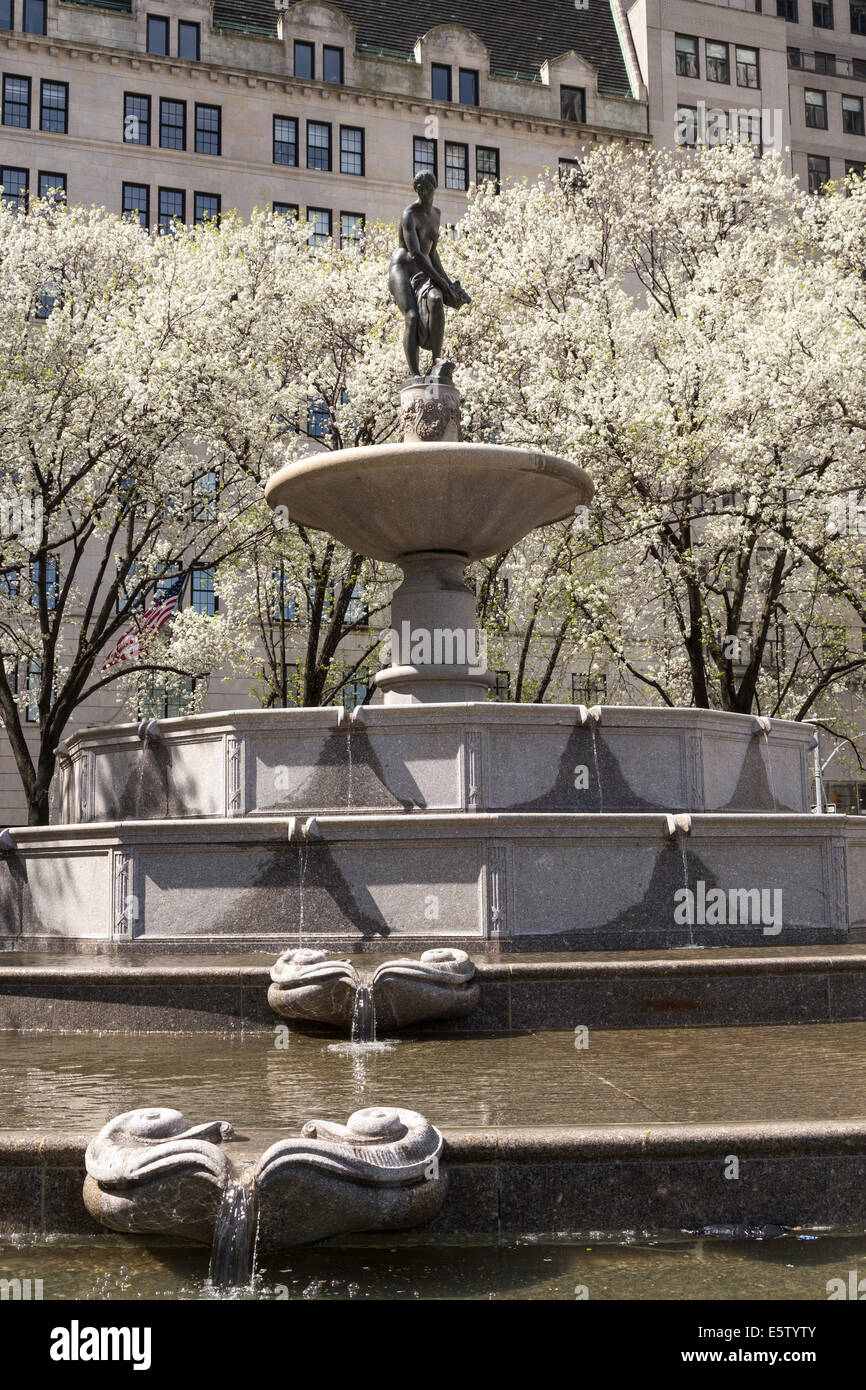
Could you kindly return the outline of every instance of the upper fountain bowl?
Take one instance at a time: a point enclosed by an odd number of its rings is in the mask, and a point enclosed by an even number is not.
[[[272,506],[285,506],[291,519],[312,528],[327,531],[352,550],[373,559],[396,563],[401,556],[424,551],[452,552],[477,561],[513,546],[532,529],[564,519],[589,502],[595,489],[586,471],[568,460],[527,449],[447,441],[390,444],[321,453],[282,468],[268,482],[265,495]]]

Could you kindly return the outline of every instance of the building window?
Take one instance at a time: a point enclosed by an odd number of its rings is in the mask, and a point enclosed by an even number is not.
[[[698,137],[698,114],[697,107],[680,105],[676,108],[675,127],[675,145],[686,147],[693,147],[697,145]]]
[[[340,235],[340,244],[342,249],[353,249],[357,250],[361,248],[365,223],[364,213],[341,212],[340,217],[341,230]]]
[[[294,623],[298,618],[297,590],[291,579],[287,579],[285,567],[281,564],[273,570],[273,579],[275,592],[274,597],[275,601],[273,621],[277,623]]]
[[[698,78],[699,72],[698,39],[692,36],[680,35],[675,36],[676,73],[681,76]]]
[[[194,22],[178,21],[178,56],[188,61],[200,61],[200,25]]]
[[[826,803],[835,807],[836,814],[845,815],[866,815],[866,783],[852,781],[826,783],[825,792]]]
[[[298,163],[298,122],[296,118],[290,118],[275,116],[273,123],[273,163],[295,167]]]
[[[446,142],[445,149],[445,188],[464,191],[468,188],[468,146],[462,143]]]
[[[14,0],[0,0],[0,30],[12,30],[14,27]]]
[[[558,162],[558,172],[560,184],[563,188],[572,190],[579,189],[585,186],[585,175],[579,160],[568,158],[560,158]]]
[[[798,24],[798,0],[777,0],[777,16],[786,20],[791,23]]]
[[[460,68],[459,73],[459,99],[461,104],[473,106],[479,106],[479,71]]]
[[[299,214],[299,205],[281,202],[272,202],[272,212],[276,216],[290,216],[297,220]]]
[[[197,522],[207,522],[216,520],[218,508],[218,475],[216,470],[210,469],[198,476],[194,481],[192,491],[192,512],[193,520]]]
[[[741,111],[732,114],[732,124],[731,133],[735,143],[751,145],[760,153],[762,146],[762,124],[760,112]]]
[[[3,167],[0,171],[0,179],[3,189],[3,205],[15,212],[26,212],[28,204],[27,188],[29,175],[28,170],[14,167]]]
[[[186,150],[186,101],[160,99],[160,147],[165,149]]]
[[[150,142],[151,114],[151,96],[126,93],[124,97],[124,114],[123,137],[124,142],[148,146]]]
[[[195,192],[194,197],[194,222],[199,225],[209,221],[218,219],[221,211],[221,196],[217,194]]]
[[[850,26],[852,34],[856,34],[862,36],[866,35],[866,0],[851,0],[850,7]]]
[[[818,28],[833,29],[834,25],[833,14],[832,0],[813,0],[812,7],[813,26]]]
[[[805,89],[805,122],[807,127],[815,129],[827,129],[827,109],[826,92]]]
[[[342,47],[323,45],[322,70],[323,81],[327,83],[342,84],[344,80],[344,51]]]
[[[217,156],[221,155],[221,107],[213,105],[195,103],[195,151],[200,154]]]
[[[315,47],[313,43],[295,40],[294,45],[294,78],[315,80]]]
[[[149,186],[124,182],[122,190],[122,211],[124,215],[131,215],[144,228],[148,228],[150,219],[149,208]]]
[[[363,176],[365,172],[365,134],[363,128],[340,126],[340,172],[347,175]]]
[[[35,723],[39,721],[39,702],[41,694],[42,678],[42,669],[40,661],[30,660],[27,664],[27,691],[26,722]]]
[[[185,194],[183,190],[171,188],[159,188],[159,204],[158,225],[162,232],[169,233],[173,230],[173,223],[176,221],[185,222]]]
[[[737,45],[735,50],[736,60],[736,73],[737,85],[749,88],[758,88],[760,84],[758,61],[758,49]]]
[[[213,617],[218,610],[218,600],[214,587],[214,571],[210,568],[197,568],[193,567],[191,577],[191,589],[190,594],[192,607],[198,613]]]
[[[510,672],[507,670],[497,670],[490,673],[495,677],[495,686],[491,693],[491,698],[496,701],[503,702],[508,702],[510,699]]]
[[[594,674],[590,673],[572,673],[571,680],[571,699],[573,704],[580,704],[590,707],[604,702],[607,694],[607,676],[603,673]]]
[[[147,53],[166,57],[169,53],[169,19],[162,17],[148,16],[147,23]]]
[[[438,140],[414,136],[413,177],[417,177],[420,173],[432,173],[438,180]]]
[[[863,101],[861,97],[842,95],[843,132],[847,134],[864,135],[864,120]]]
[[[29,77],[3,75],[3,125],[22,128],[30,128],[31,81]]]
[[[57,172],[39,171],[38,176],[38,196],[43,199],[59,202],[66,202],[67,186],[67,174]]]
[[[68,134],[68,83],[42,80],[40,91],[40,129],[45,132]]]
[[[845,160],[845,170],[846,176],[855,176],[863,179],[866,170],[866,162],[855,160]]]
[[[357,672],[352,680],[347,681],[343,687],[341,693],[342,704],[345,709],[350,711],[363,705],[366,701],[369,689],[369,682],[366,673]]]
[[[560,86],[560,118],[564,121],[584,124],[586,120],[586,96],[585,89],[566,86]]]
[[[706,74],[707,80],[715,83],[730,84],[729,50],[728,44],[714,41],[706,40]]]
[[[331,171],[331,127],[330,123],[307,121],[307,168],[322,171]]]
[[[830,180],[830,164],[829,157],[813,155],[808,155],[808,184],[809,192],[813,194],[820,193],[824,186]]]
[[[53,612],[56,608],[59,585],[59,568],[56,556],[50,554],[45,561],[45,601],[47,610]],[[33,607],[39,607],[42,566],[42,561],[34,560],[30,562],[31,603]]]
[[[311,232],[308,244],[312,247],[322,247],[327,245],[332,233],[332,212],[328,209],[307,207],[307,220],[311,227]]]
[[[498,192],[500,181],[500,161],[499,150],[495,148],[478,146],[476,150],[476,182],[480,185],[486,182],[494,183]]]
[[[320,440],[325,439],[328,435],[330,423],[330,415],[328,403],[320,399],[309,402],[307,413],[307,421],[306,432],[310,437]]]
[[[451,66],[433,63],[432,68],[432,96],[434,100],[448,102],[452,101],[452,71]]]
[[[24,0],[23,19],[23,31],[28,34],[41,35],[46,35],[46,0]]]
[[[345,613],[345,623],[364,627],[369,624],[369,607],[366,601],[364,581],[360,579],[355,582]]]

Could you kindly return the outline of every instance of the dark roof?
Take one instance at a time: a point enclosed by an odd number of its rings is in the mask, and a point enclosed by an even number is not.
[[[541,64],[572,49],[598,69],[601,90],[629,95],[630,88],[620,44],[608,0],[592,0],[586,9],[576,9],[574,0],[331,0],[356,27],[358,50],[411,59],[416,39],[438,24],[457,23],[476,33],[491,52],[491,72],[537,79]],[[278,13],[272,0],[214,0],[214,25],[275,35]]]

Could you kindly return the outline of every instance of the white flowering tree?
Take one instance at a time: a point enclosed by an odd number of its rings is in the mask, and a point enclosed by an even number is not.
[[[498,197],[488,188],[475,198],[454,245],[462,280],[474,294],[472,309],[454,324],[466,369],[460,378],[476,435],[551,449],[584,465],[598,490],[569,575],[545,565],[563,543],[563,528],[552,528],[530,574],[555,592],[534,665],[541,672],[555,646],[606,651],[608,663],[653,701],[780,715],[843,719],[851,679],[866,663],[859,629],[866,624],[862,528],[851,526],[864,486],[865,195],[859,180],[820,199],[805,197],[772,156],[757,160],[749,149],[634,153],[609,145],[585,159],[580,181],[516,186]]]

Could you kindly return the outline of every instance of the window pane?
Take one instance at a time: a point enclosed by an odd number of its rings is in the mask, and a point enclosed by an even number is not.
[[[41,102],[40,125],[41,130],[56,133],[67,133],[67,119],[68,89],[66,84],[49,81],[43,81],[41,85]]]
[[[189,61],[198,61],[200,56],[200,27],[198,23],[180,21],[178,25],[178,56]]]
[[[479,102],[479,73],[475,70],[460,69],[459,80],[460,103],[477,106]]]
[[[192,606],[196,612],[212,616],[217,612],[217,602],[214,587],[214,574],[212,569],[194,568],[192,572],[191,593]]]
[[[691,36],[675,35],[676,74],[695,78],[699,75],[698,54],[698,39]]]
[[[350,213],[342,212],[341,217],[341,233],[340,240],[341,248],[360,249],[362,242],[362,236],[365,223],[364,215],[359,213]]]
[[[500,174],[499,149],[477,146],[476,151],[476,181],[479,185],[484,182],[494,182],[498,189]]]
[[[14,7],[14,0],[0,0],[0,29],[5,30],[9,30],[13,29]]]
[[[805,114],[807,127],[825,129],[827,128],[826,94],[822,92],[805,90]]]
[[[147,26],[147,51],[152,54],[165,55],[169,54],[169,22],[167,18],[157,17],[148,17]]]
[[[3,80],[3,125],[28,129],[30,123],[30,78],[6,75]]]
[[[219,194],[195,193],[194,198],[194,220],[198,224],[218,217],[221,209],[221,199]]]
[[[274,144],[273,163],[296,167],[298,163],[298,119],[274,116]]]
[[[434,100],[450,101],[452,97],[452,74],[450,65],[432,64],[432,96]]]
[[[808,155],[808,184],[810,193],[818,193],[830,177],[830,166],[829,157]]]
[[[294,76],[298,78],[315,79],[315,49],[312,43],[301,41],[294,41]]]
[[[41,663],[37,661],[29,661],[27,667],[27,691],[28,699],[26,711],[26,722],[38,722],[39,716],[38,702],[41,694]]]
[[[329,124],[319,122],[307,121],[307,168],[325,171],[331,170],[331,128]]]
[[[308,407],[307,418],[307,432],[312,438],[323,439],[327,436],[330,418],[328,404],[324,401],[320,400],[311,402]]]
[[[331,83],[342,83],[344,79],[344,54],[342,48],[325,45],[323,49],[323,81]]]
[[[164,148],[182,150],[186,149],[186,102],[161,99],[160,104],[160,146]]]
[[[216,520],[217,515],[218,489],[218,476],[216,470],[211,469],[196,478],[193,485],[193,519],[200,522]],[[196,197],[209,197],[214,195],[196,195]]]
[[[5,206],[16,211],[27,211],[27,189],[29,176],[27,170],[13,167],[3,167],[0,171],[0,179],[3,189],[3,202]]]
[[[812,9],[814,27],[830,29],[834,28],[833,17],[832,0],[813,0]]]
[[[309,244],[314,247],[326,246],[332,231],[332,215],[329,209],[307,208],[307,219],[311,226],[311,234],[309,240]]]
[[[340,171],[344,174],[360,176],[364,175],[364,132],[362,128],[341,127],[341,150]]]
[[[159,188],[159,213],[158,220],[160,229],[164,232],[171,232],[173,220],[185,221],[185,195],[182,189]]]
[[[414,141],[414,154],[413,177],[417,177],[420,173],[427,172],[432,173],[434,177],[438,177],[437,141],[415,136]]]
[[[446,187],[450,189],[465,190],[468,186],[468,150],[466,145],[447,142],[445,148],[445,158],[446,174],[445,181]]]
[[[126,94],[124,100],[124,142],[143,145],[150,145],[150,130],[151,108],[150,97],[131,94]]]
[[[141,226],[147,228],[149,224],[149,190],[148,186],[129,183],[123,183],[123,192],[122,210],[124,214],[130,214],[138,220]]]
[[[758,51],[752,47],[736,46],[737,85],[755,88],[759,87],[758,64]]]
[[[697,144],[698,128],[697,107],[678,106],[676,114],[675,131],[675,143],[680,146],[693,146]]]
[[[65,173],[42,171],[38,175],[38,197],[45,199],[51,199],[58,202],[66,201],[67,177]]]
[[[23,28],[25,33],[41,35],[46,34],[46,0],[24,0]]]
[[[848,134],[864,135],[863,103],[861,98],[850,96],[842,96],[843,131]]]
[[[866,35],[866,0],[851,0],[850,9],[850,25],[852,33],[859,35]]]
[[[708,40],[706,46],[707,79],[714,82],[727,84],[730,80],[728,52],[728,47],[726,43],[713,42]]]
[[[195,139],[195,149],[197,153],[217,156],[221,154],[221,110],[220,106],[206,105],[197,103],[195,109],[196,124]]]
[[[275,216],[290,216],[297,218],[299,214],[299,207],[295,204],[280,202],[273,202],[272,206],[272,210]]]
[[[563,86],[560,89],[560,118],[565,121],[585,123],[586,115],[586,104],[585,89]]]

